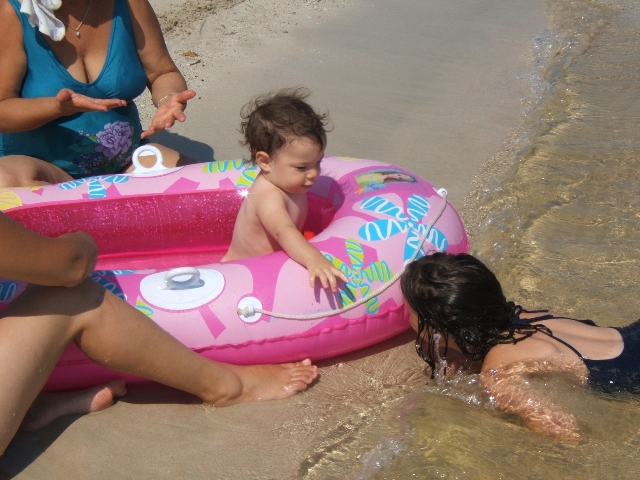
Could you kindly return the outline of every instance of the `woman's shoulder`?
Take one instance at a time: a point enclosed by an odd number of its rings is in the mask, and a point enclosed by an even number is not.
[[[3,46],[0,52],[0,65],[3,59],[11,64],[6,68],[1,68],[5,72],[13,72],[13,68],[27,61],[24,51],[24,41],[21,21],[16,10],[9,0],[0,0],[0,30],[3,34]]]
[[[150,0],[123,0],[128,6],[133,16],[137,21],[141,21],[145,22],[153,20],[157,23],[157,18],[149,1]]]
[[[19,22],[18,15],[17,17],[16,9],[9,0],[0,0],[0,19],[9,19],[15,22]]]

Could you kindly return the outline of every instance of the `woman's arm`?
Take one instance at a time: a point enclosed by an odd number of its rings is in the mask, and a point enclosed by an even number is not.
[[[83,232],[65,234],[57,238],[50,238],[39,235],[25,228],[4,214],[0,213],[0,276],[8,278],[46,286],[59,286],[72,287],[81,283],[94,270],[97,256],[97,248],[95,242],[91,236]]]
[[[177,121],[184,122],[186,118],[183,112],[186,107],[187,102],[195,96],[195,92],[187,89],[186,81],[171,58],[165,43],[158,20],[151,6],[147,0],[129,0],[129,5],[137,50],[148,80],[148,84],[154,104],[158,107],[157,113],[154,117],[148,130],[142,133],[143,138],[170,127]]]

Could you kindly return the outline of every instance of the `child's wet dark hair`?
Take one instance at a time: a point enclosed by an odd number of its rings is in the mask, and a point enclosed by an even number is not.
[[[251,156],[250,161],[255,164],[256,152],[263,151],[271,155],[285,144],[292,137],[306,137],[318,144],[323,150],[326,146],[326,138],[328,118],[328,113],[319,114],[304,100],[311,94],[306,88],[292,88],[269,93],[258,97],[243,107],[241,113],[242,122],[240,131],[244,134],[245,141],[240,144],[249,146]]]
[[[541,327],[519,320],[515,304],[506,300],[499,282],[493,273],[479,260],[469,254],[455,254],[435,253],[408,264],[401,278],[401,287],[405,300],[418,315],[418,335],[416,341],[416,349],[423,359],[435,370],[435,348],[433,336],[435,332],[442,334],[446,341],[450,335],[466,357],[475,361],[482,361],[492,347],[500,343],[514,343],[530,336]],[[522,336],[515,339],[516,332]],[[427,351],[423,351],[426,343]]]

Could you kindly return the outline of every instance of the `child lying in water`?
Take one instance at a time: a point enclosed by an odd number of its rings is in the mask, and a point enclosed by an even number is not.
[[[281,91],[260,97],[243,107],[242,131],[251,153],[250,161],[259,167],[260,171],[241,207],[234,228],[231,246],[222,261],[234,260],[283,250],[294,260],[307,268],[312,288],[317,277],[325,289],[331,287],[332,291],[337,292],[337,277],[347,282],[348,278],[336,268],[314,247],[306,240],[301,232],[308,213],[307,193],[320,174],[320,165],[326,145],[326,115],[319,115],[304,101],[309,93],[302,89]]]
[[[493,273],[475,257],[466,254],[452,255],[437,253],[409,263],[401,279],[401,286],[412,327],[417,331],[416,348],[419,355],[435,370],[438,345],[435,333],[440,334],[444,341],[444,356],[448,362],[452,346],[468,359],[468,363],[480,368],[480,377],[483,387],[497,409],[520,416],[533,431],[562,441],[575,443],[581,441],[582,435],[575,416],[562,410],[543,394],[534,390],[528,381],[527,375],[542,373],[564,373],[607,393],[623,393],[640,394],[640,320],[621,328],[598,327],[591,320],[577,320],[540,310],[527,310],[506,300],[499,282]]]

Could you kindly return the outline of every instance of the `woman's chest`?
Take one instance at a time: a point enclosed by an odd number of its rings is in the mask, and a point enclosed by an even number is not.
[[[36,32],[32,39],[25,38],[25,49],[28,61],[27,72],[23,84],[21,95],[27,98],[55,95],[62,88],[70,88],[76,92],[95,98],[117,98],[131,100],[140,94],[146,86],[146,75],[139,59],[130,21],[127,10],[123,16],[121,10],[127,8],[125,2],[116,9],[114,15],[95,22],[89,22],[81,27],[79,37],[74,34],[74,30],[67,28],[66,38],[58,43]],[[108,12],[114,12],[112,1]]]

